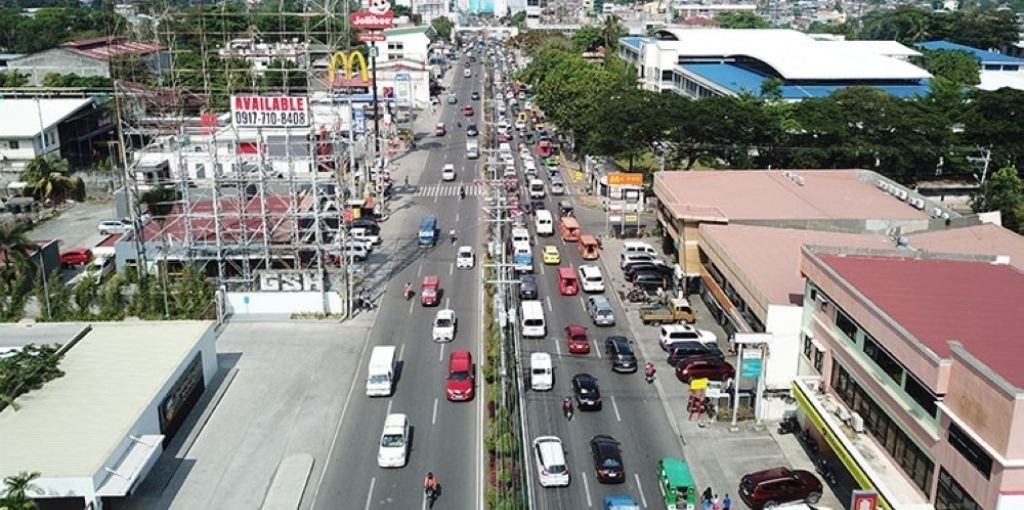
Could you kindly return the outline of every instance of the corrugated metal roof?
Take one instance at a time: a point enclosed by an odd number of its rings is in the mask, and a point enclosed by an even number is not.
[[[0,122],[0,139],[23,139],[36,137],[44,128],[48,129],[93,102],[93,98],[67,98],[37,99],[4,98],[0,103],[0,119],[18,119],[18,122]]]
[[[763,83],[771,78],[762,73],[732,63],[691,63],[678,66],[690,72],[737,94],[750,94],[761,97]],[[875,84],[857,82],[848,84],[838,83],[823,85],[808,85],[792,83],[784,83],[781,88],[782,99],[801,99],[823,97],[851,86],[870,86],[898,97],[910,97],[927,95],[930,87],[926,79],[919,83],[909,84],[897,84],[889,82],[882,82]]]
[[[22,471],[39,471],[46,477],[91,477],[100,472],[117,444],[122,441],[156,395],[212,325],[211,321],[155,321],[120,323],[93,323],[91,331],[68,351],[60,365],[65,375],[18,399],[21,408],[18,412],[8,407],[0,415],[0,476],[7,476]],[[67,337],[67,324],[55,324],[49,343],[65,343],[72,339]],[[0,336],[19,335],[19,325],[0,325]],[[32,330],[46,331],[50,324],[34,324]]]
[[[1008,256],[1010,264],[1024,271],[1024,237],[998,225],[990,224],[923,232],[908,235],[909,244],[914,248],[938,252]]]
[[[1011,266],[971,261],[819,254],[820,259],[882,311],[940,357],[949,358],[951,354],[948,341],[959,341],[968,352],[1017,388],[1024,388],[1024,351],[1021,347],[1020,333],[1024,328],[1024,273]]]

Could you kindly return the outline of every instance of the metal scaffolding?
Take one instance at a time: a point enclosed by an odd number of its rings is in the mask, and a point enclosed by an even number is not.
[[[279,1],[274,8],[270,4],[225,2],[199,7],[180,7],[180,3],[162,0],[152,22],[128,23],[116,28],[113,35],[135,41],[160,43],[169,55],[168,68],[155,71],[144,65],[124,65],[114,71],[116,112],[125,198],[135,226],[135,263],[140,271],[158,269],[173,273],[176,267],[190,265],[217,279],[218,287],[231,291],[261,290],[260,272],[274,270],[304,270],[317,275],[315,290],[342,289],[344,257],[337,257],[343,236],[345,201],[350,197],[362,198],[351,186],[352,145],[342,129],[352,129],[348,107],[337,104],[327,77],[326,64],[335,52],[349,48],[348,3],[336,0]],[[232,95],[300,97],[306,101],[308,127],[239,127],[229,111]]]

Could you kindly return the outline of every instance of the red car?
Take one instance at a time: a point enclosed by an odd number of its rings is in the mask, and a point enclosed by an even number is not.
[[[93,257],[91,250],[84,248],[75,248],[61,253],[59,259],[62,266],[75,266],[84,265],[91,261]]]
[[[812,473],[802,470],[793,470],[783,467],[779,467],[744,475],[739,484],[739,493],[742,500],[750,507],[755,510],[760,510],[766,507],[774,507],[781,504],[798,501],[802,501],[812,504],[817,503],[822,493],[822,484]]]
[[[587,329],[581,325],[571,324],[565,328],[567,339],[569,352],[573,354],[588,354],[590,351],[590,342],[587,336]]]
[[[467,350],[456,350],[450,355],[446,387],[446,396],[449,401],[468,401],[473,399],[474,393],[474,387],[473,362],[471,353]]]
[[[439,277],[436,275],[426,275],[421,282],[421,292],[420,290],[421,304],[424,306],[436,306],[439,304],[440,290],[440,286]]]
[[[714,381],[725,381],[734,377],[735,373],[735,368],[721,357],[716,355],[705,355],[701,356],[695,356],[683,359],[676,366],[676,376],[681,382],[688,383],[692,380],[705,378]]]
[[[474,110],[472,106],[468,105],[464,107],[463,112],[464,116],[465,116],[469,117],[474,115]]]
[[[435,136],[445,136],[447,133],[445,125],[442,123],[438,123],[435,128],[434,132]]]

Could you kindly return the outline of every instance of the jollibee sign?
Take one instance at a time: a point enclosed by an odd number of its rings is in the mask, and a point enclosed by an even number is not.
[[[350,21],[353,28],[363,30],[384,30],[392,27],[394,15],[391,9],[391,3],[387,0],[369,0],[368,10],[350,14]]]

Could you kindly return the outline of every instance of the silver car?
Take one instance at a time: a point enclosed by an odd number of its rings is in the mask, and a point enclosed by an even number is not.
[[[596,326],[614,326],[616,322],[612,306],[609,300],[603,295],[593,295],[587,297],[586,304],[587,311],[591,319]]]

